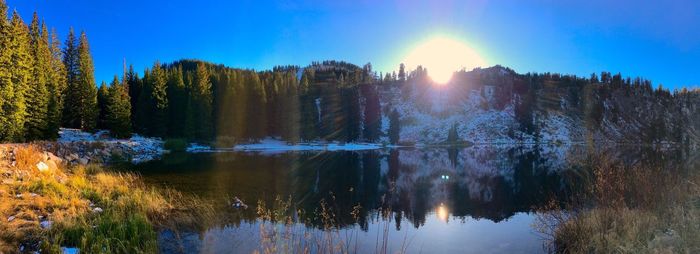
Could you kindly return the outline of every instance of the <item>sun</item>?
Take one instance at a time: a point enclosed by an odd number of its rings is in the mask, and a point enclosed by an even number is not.
[[[408,52],[404,60],[407,70],[415,69],[419,65],[427,68],[428,74],[433,81],[439,84],[446,84],[451,78],[454,72],[463,69],[471,69],[477,67],[482,67],[486,65],[484,59],[473,49],[466,44],[457,40],[442,36],[437,36],[420,43]]]

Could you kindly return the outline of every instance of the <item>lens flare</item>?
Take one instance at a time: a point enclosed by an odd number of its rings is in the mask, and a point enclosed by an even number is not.
[[[437,36],[426,41],[413,48],[405,58],[404,62],[409,70],[415,69],[419,65],[427,68],[428,74],[433,81],[439,84],[446,84],[451,78],[454,72],[463,69],[469,69],[486,66],[484,59],[473,49],[466,44],[457,40],[442,36]]]

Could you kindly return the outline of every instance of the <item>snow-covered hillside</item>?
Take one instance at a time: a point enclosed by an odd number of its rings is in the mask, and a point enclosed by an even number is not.
[[[613,142],[618,143],[688,143],[697,145],[699,140],[697,128],[700,115],[697,92],[681,94],[674,97],[667,93],[650,91],[642,86],[617,87],[604,83],[584,83],[589,81],[566,76],[528,74],[523,76],[501,66],[456,73],[458,80],[444,85],[437,85],[421,79],[410,79],[402,84],[387,86],[380,89],[380,98],[382,109],[382,132],[387,133],[389,128],[388,113],[395,110],[400,114],[400,139],[402,143],[437,144],[446,141],[450,129],[455,125],[460,140],[478,144],[575,144],[593,141],[599,143]]]

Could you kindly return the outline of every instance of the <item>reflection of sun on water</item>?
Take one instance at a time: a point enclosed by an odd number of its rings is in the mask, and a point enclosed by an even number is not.
[[[445,205],[441,203],[438,207],[437,210],[437,215],[440,220],[447,222],[448,220],[449,213],[448,210]]]
[[[405,59],[404,62],[409,70],[413,70],[419,65],[427,68],[428,74],[432,80],[439,84],[445,84],[450,80],[454,72],[464,68],[469,69],[485,66],[486,64],[483,58],[475,51],[464,43],[445,37],[435,37],[427,41],[412,49]]]

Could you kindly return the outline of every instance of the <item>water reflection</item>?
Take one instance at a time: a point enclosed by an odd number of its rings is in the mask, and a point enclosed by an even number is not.
[[[449,213],[447,208],[446,208],[444,204],[441,203],[437,208],[436,210],[437,216],[440,220],[447,222],[448,222],[449,217]]]
[[[323,201],[334,211],[339,228],[352,229],[357,227],[366,233],[364,237],[371,239],[378,223],[382,218],[378,211],[391,211],[391,227],[397,231],[402,230],[402,224],[409,223],[411,229],[404,232],[425,233],[421,240],[430,240],[423,243],[432,246],[441,241],[457,241],[470,231],[457,223],[446,223],[453,220],[483,227],[482,231],[494,230],[497,224],[504,231],[520,233],[509,238],[501,238],[499,244],[523,241],[506,249],[511,251],[520,248],[538,246],[537,237],[529,233],[529,213],[553,200],[560,201],[585,188],[582,183],[587,174],[581,163],[591,148],[583,146],[560,147],[471,147],[459,149],[416,149],[351,152],[287,153],[270,155],[250,153],[171,154],[161,160],[133,166],[152,184],[165,185],[218,202],[226,202],[235,195],[250,205],[259,200],[272,205],[276,196],[291,197],[293,209],[307,211],[298,219],[310,227],[322,228],[322,218],[314,215]],[[596,152],[604,152],[622,163],[671,164],[696,163],[692,156],[683,151],[630,147],[596,148]],[[229,209],[227,219],[221,222],[221,229],[204,233],[208,237],[236,232],[257,224],[255,206],[246,210]],[[363,207],[355,217],[352,212],[357,205]],[[434,230],[458,233],[451,235],[441,235]],[[480,247],[488,242],[482,234]],[[445,224],[447,228],[436,228],[437,224]]]

